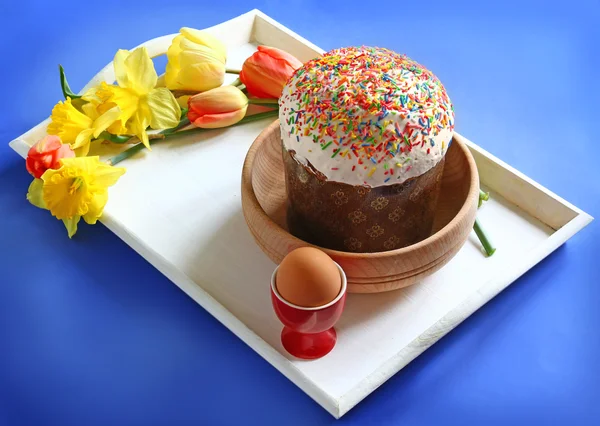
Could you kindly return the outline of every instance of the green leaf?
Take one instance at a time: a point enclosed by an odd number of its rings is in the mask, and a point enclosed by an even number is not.
[[[77,99],[81,98],[81,96],[74,93],[72,91],[67,81],[63,66],[59,64],[59,68],[61,87],[64,98],[70,97],[72,99]]]

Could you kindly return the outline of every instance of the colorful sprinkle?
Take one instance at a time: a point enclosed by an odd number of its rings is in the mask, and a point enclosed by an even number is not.
[[[308,62],[297,71],[283,95],[280,104],[295,107],[282,110],[282,121],[290,126],[290,134],[295,134],[297,142],[302,143],[301,135],[321,147],[333,159],[339,154],[344,159],[341,167],[350,167],[354,172],[357,166],[370,162],[374,165],[368,173],[369,178],[374,174],[379,164],[392,175],[394,163],[399,168],[398,179],[410,171],[411,166],[402,168],[411,158],[397,159],[418,149],[416,156],[429,153],[436,144],[433,138],[442,130],[454,130],[454,109],[441,82],[428,70],[408,57],[383,48],[352,47],[334,50]],[[441,151],[447,147],[442,140]]]

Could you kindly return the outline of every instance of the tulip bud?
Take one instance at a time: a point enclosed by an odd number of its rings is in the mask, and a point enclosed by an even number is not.
[[[298,59],[288,53],[276,48],[265,46],[258,46],[258,51],[256,52],[244,62],[239,78],[246,87],[250,95],[260,98],[279,98],[287,81],[302,64]]]
[[[241,120],[245,116],[248,104],[248,99],[241,90],[234,86],[222,86],[190,97],[188,101],[188,117],[191,123],[199,127],[206,128],[217,128],[226,127],[236,123]]]
[[[218,40],[206,32],[184,27],[180,29],[180,34],[174,38],[167,52],[168,61],[165,74],[166,87],[172,90],[204,91],[221,86],[223,82],[225,73],[226,51],[225,46]]]
[[[42,139],[30,148],[26,161],[26,167],[29,173],[38,179],[49,169],[56,169],[60,168],[60,159],[67,158],[75,157],[75,153],[68,144],[62,144],[61,140],[58,136],[50,135]]]

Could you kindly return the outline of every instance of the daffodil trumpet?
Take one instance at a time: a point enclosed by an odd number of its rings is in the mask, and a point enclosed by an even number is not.
[[[185,130],[177,131],[173,129],[169,129],[163,132],[164,138],[149,141],[151,144],[177,136],[194,134],[219,129],[199,128],[194,128]],[[255,121],[278,116],[278,111],[267,111],[247,116],[238,122],[224,128],[224,129]],[[140,143],[109,159],[107,163],[111,165],[115,165],[128,158],[140,151],[145,147]]]

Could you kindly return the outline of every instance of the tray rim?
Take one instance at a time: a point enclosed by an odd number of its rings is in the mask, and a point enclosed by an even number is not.
[[[401,350],[378,367],[369,375],[344,395],[336,397],[326,392],[308,378],[292,363],[264,340],[186,274],[169,266],[169,262],[157,253],[147,248],[139,236],[120,226],[116,219],[107,214],[100,220],[104,225],[137,252],[249,346],[335,417],[339,418],[424,351],[535,265],[591,222],[594,218],[461,135],[455,132],[455,137],[461,138],[477,158],[485,158],[509,175],[522,182],[539,195],[572,211],[572,218],[552,226],[532,212],[524,211],[556,230],[543,243],[537,246],[510,269],[489,280]],[[206,29],[213,30],[233,27],[239,32],[246,31],[249,37],[248,42],[260,40],[259,32],[272,40],[275,35],[292,39],[319,55],[325,51],[258,10],[258,8],[229,20]],[[26,157],[29,146],[24,138],[47,124],[50,119],[46,119],[9,143],[10,147],[22,157]],[[111,61],[80,92],[102,80],[114,79]],[[156,38],[141,44],[150,50],[169,43],[176,33]],[[507,194],[499,193],[509,202],[523,208]],[[484,173],[479,173],[484,186],[489,186]]]

